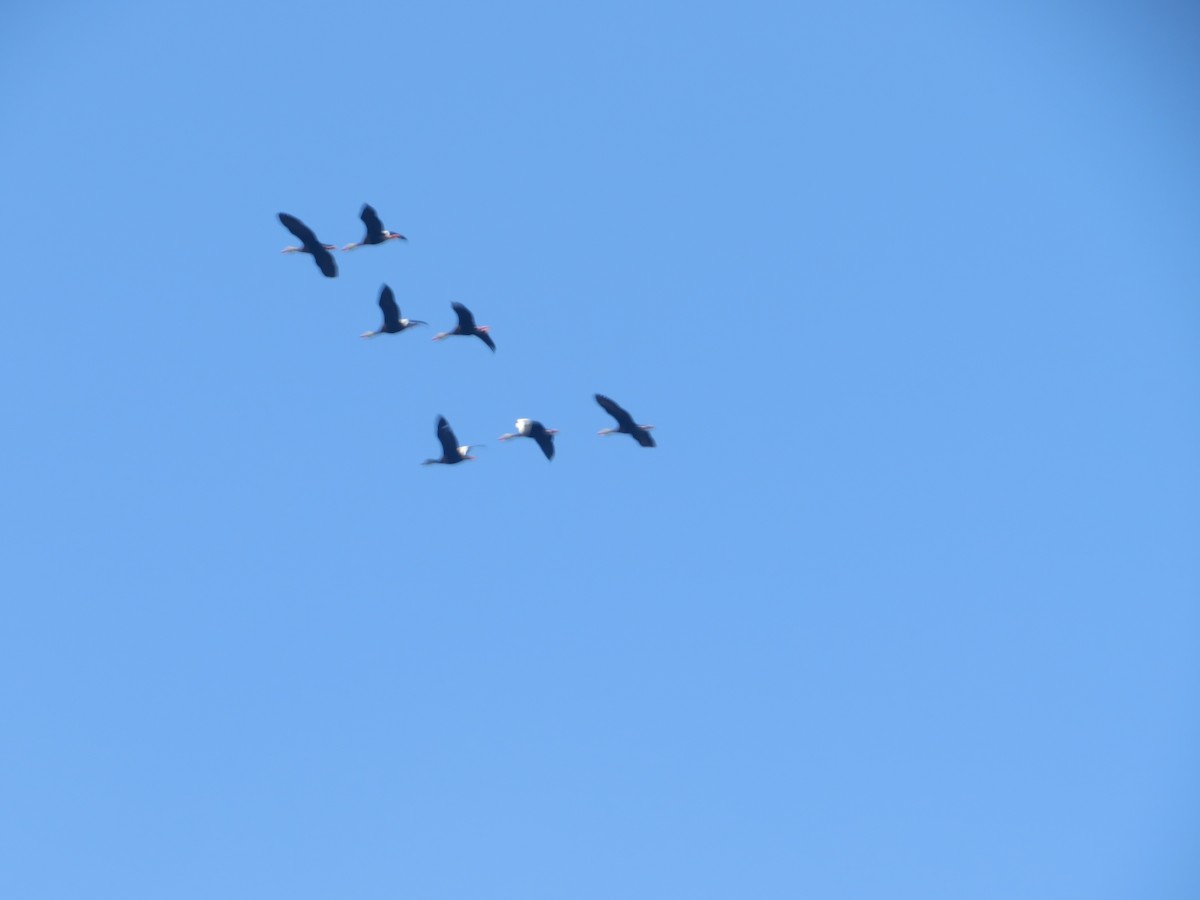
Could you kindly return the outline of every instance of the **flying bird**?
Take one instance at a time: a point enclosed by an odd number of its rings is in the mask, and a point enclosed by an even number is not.
[[[469,452],[475,445],[458,445],[456,437],[444,416],[439,416],[437,424],[437,436],[444,452],[440,459],[426,459],[421,465],[438,464],[454,464],[475,459]]]
[[[364,204],[360,213],[360,217],[366,228],[366,234],[362,241],[348,244],[343,247],[343,251],[350,251],[360,246],[381,244],[389,240],[408,240],[404,235],[386,230],[374,208],[368,204]]]
[[[400,312],[392,290],[388,285],[384,284],[381,290],[378,303],[384,317],[383,324],[379,330],[365,332],[360,336],[364,338],[370,338],[379,334],[392,334],[399,333],[408,328],[418,325],[426,325],[427,323],[420,320],[412,320],[400,317]]]
[[[634,422],[632,417],[628,412],[606,396],[595,394],[595,401],[618,422],[617,427],[599,430],[598,434],[605,435],[616,433],[630,434],[643,447],[651,448],[656,446],[654,439],[649,432],[655,426],[651,425],[639,425]]]
[[[451,331],[440,333],[432,338],[436,342],[453,335],[468,336],[473,335],[478,337],[495,353],[495,345],[489,334],[490,326],[477,326],[473,315],[462,303],[452,302],[452,306],[458,317],[458,325]]]
[[[503,441],[520,437],[528,437],[534,439],[548,460],[552,460],[555,452],[553,436],[558,433],[557,429],[546,429],[540,422],[526,418],[521,418],[516,421],[515,425],[517,432],[513,434],[503,434],[498,440]]]
[[[325,276],[331,278],[337,276],[337,265],[329,251],[337,248],[333,245],[320,243],[312,230],[294,216],[282,212],[277,215],[280,221],[295,237],[301,241],[301,247],[291,246],[285,248],[280,252],[287,253],[302,252],[311,254],[318,267]]]

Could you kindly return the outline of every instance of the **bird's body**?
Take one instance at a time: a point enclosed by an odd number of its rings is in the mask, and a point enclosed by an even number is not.
[[[323,244],[317,239],[313,231],[297,218],[282,212],[277,215],[280,221],[301,243],[300,247],[290,246],[285,248],[280,252],[287,253],[303,252],[311,254],[321,272],[327,277],[335,277],[337,273],[337,265],[329,251],[337,248],[333,245]]]
[[[515,422],[516,433],[502,435],[499,440],[504,441],[519,437],[528,437],[534,439],[548,460],[552,460],[555,452],[553,436],[559,432],[555,429],[547,429],[538,421],[522,417]]]
[[[439,341],[450,336],[477,336],[495,353],[495,345],[489,334],[490,326],[477,326],[473,314],[461,303],[453,302],[452,306],[458,317],[458,324],[453,330],[435,335],[433,341]]]
[[[616,433],[630,434],[642,447],[651,448],[657,446],[649,432],[655,426],[636,424],[629,413],[609,398],[596,393],[595,401],[618,422],[617,427],[599,430],[598,434],[605,435]]]
[[[374,208],[368,204],[364,204],[360,213],[360,217],[366,228],[366,234],[362,241],[355,243],[351,243],[343,247],[343,251],[349,251],[361,246],[381,244],[391,240],[408,240],[404,235],[386,230]]]
[[[437,436],[443,450],[442,458],[425,460],[421,465],[438,464],[454,464],[476,458],[468,454],[474,445],[458,445],[456,437],[444,416],[439,416],[437,424]]]
[[[428,324],[420,320],[411,320],[400,317],[400,312],[391,288],[386,284],[382,287],[378,303],[385,319],[380,329],[363,333],[361,337],[370,338],[380,334],[395,334],[414,326]]]

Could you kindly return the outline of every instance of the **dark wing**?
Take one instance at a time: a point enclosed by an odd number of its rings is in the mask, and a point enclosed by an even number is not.
[[[495,351],[495,344],[488,333],[481,331],[476,331],[475,335],[481,339],[494,353]]]
[[[631,416],[628,412],[613,401],[604,395],[596,394],[595,397],[597,403],[616,420],[621,430],[636,430],[636,425],[633,421]]]
[[[368,204],[364,204],[361,212],[360,217],[367,229],[366,238],[363,243],[381,242],[383,239],[383,226],[381,221],[374,208]]]
[[[336,263],[329,251],[319,244],[315,244],[309,250],[322,273],[327,277],[336,277],[338,271]]]
[[[632,436],[642,447],[651,448],[656,446],[654,439],[649,431],[636,426],[632,432]]]
[[[531,423],[529,436],[535,440],[548,460],[553,460],[555,450],[553,440],[553,435],[548,433],[545,428],[540,422],[535,421]]]
[[[383,313],[384,319],[384,328],[399,328],[400,312],[391,288],[385,284],[382,288],[379,299],[379,306]]]
[[[474,316],[465,306],[457,302],[452,302],[452,306],[458,317],[460,330],[465,333],[470,333],[474,331],[476,327]]]
[[[278,219],[311,253],[314,246],[321,246],[313,231],[297,218],[286,213],[278,213]]]
[[[458,448],[459,445],[456,437],[444,416],[439,416],[437,428],[437,435],[443,450],[444,458],[448,460],[455,460],[459,457]]]

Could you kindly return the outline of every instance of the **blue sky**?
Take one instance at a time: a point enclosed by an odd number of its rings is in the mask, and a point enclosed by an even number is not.
[[[1200,502],[1197,17],[1179,5],[861,3],[379,4],[30,5],[7,13],[0,54],[6,288],[0,348],[6,393],[4,627],[0,629],[0,891],[11,897],[986,898],[1196,897],[1198,891]],[[359,240],[364,201],[410,241],[340,254],[337,280],[292,255],[275,213],[292,212],[332,244]],[[612,423],[591,399],[601,391],[656,427],[657,450],[594,434]],[[382,282],[427,329],[363,342]],[[444,413],[464,442],[489,442],[470,465],[422,468]],[[551,464],[528,442],[494,442],[524,415],[561,430]],[[453,324],[452,301],[467,303],[498,344],[428,338]]]

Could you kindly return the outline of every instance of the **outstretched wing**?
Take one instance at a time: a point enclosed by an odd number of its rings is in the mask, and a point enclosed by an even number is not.
[[[366,227],[366,237],[363,243],[377,243],[383,241],[383,225],[378,215],[373,207],[368,204],[364,204],[361,212],[360,217]]]
[[[652,448],[656,446],[654,439],[649,431],[639,427],[635,427],[631,434],[641,446],[647,448]]]
[[[628,412],[609,398],[603,395],[596,394],[595,399],[598,404],[616,420],[621,430],[637,430],[636,426]]]
[[[383,313],[384,319],[384,328],[394,328],[398,329],[400,325],[400,312],[392,290],[386,283],[382,288],[379,299],[379,306]]]
[[[320,245],[313,231],[297,218],[289,214],[281,212],[277,215],[281,223],[311,252],[311,247]]]
[[[443,415],[438,417],[437,435],[443,450],[444,459],[449,460],[457,460],[459,456],[457,439],[448,422]]]
[[[452,307],[456,313],[459,321],[459,330],[465,333],[470,333],[474,331],[476,327],[474,316],[465,306],[457,302],[452,302]]]
[[[336,277],[338,271],[336,263],[332,255],[321,244],[315,244],[309,251],[312,255],[317,265],[323,274],[327,277]]]
[[[479,331],[475,331],[475,335],[479,337],[494,353],[496,348],[494,342],[487,332]]]
[[[534,439],[548,460],[552,460],[554,456],[555,450],[553,440],[554,436],[548,432],[540,422],[534,421],[530,426],[529,436]]]

